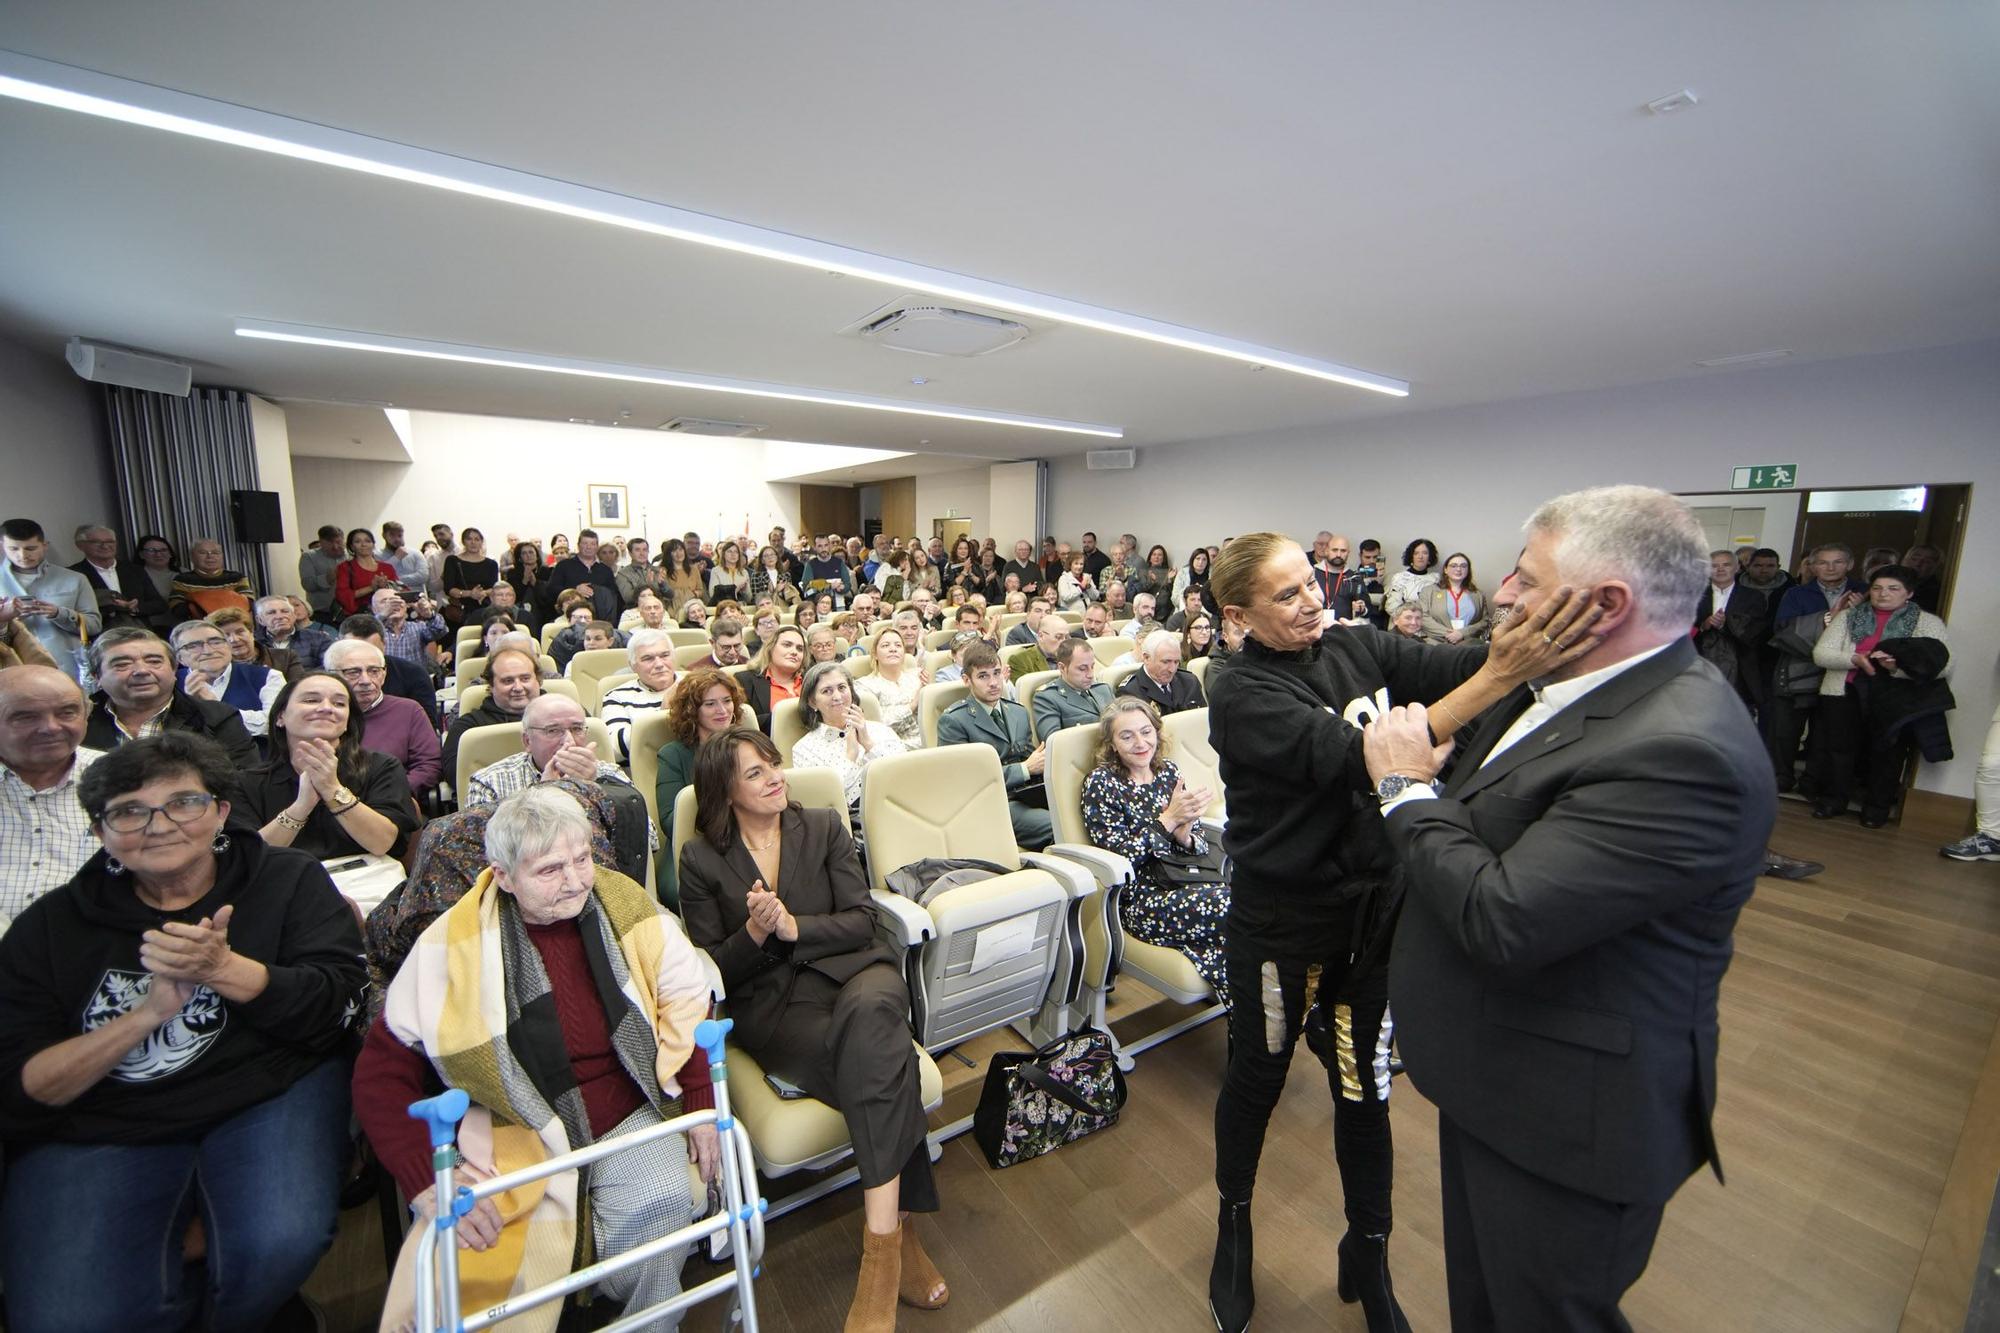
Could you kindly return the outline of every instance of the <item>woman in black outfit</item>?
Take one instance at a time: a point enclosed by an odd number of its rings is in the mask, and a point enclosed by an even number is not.
[[[498,562],[485,554],[483,534],[476,528],[467,527],[460,533],[460,551],[445,558],[441,573],[441,580],[448,599],[447,618],[454,627],[477,618],[488,602],[491,588],[501,580]],[[454,607],[457,615],[449,614]]]
[[[516,600],[515,619],[528,628],[529,633],[538,635],[549,614],[549,601],[555,583],[541,563],[539,546],[532,542],[519,542],[513,549],[505,580],[514,589]]]
[[[1327,1066],[1347,1230],[1338,1247],[1340,1296],[1361,1301],[1370,1332],[1408,1330],[1392,1291],[1386,1257],[1393,1164],[1387,1101],[1392,1023],[1387,1010],[1386,961],[1398,891],[1392,854],[1362,755],[1362,725],[1394,704],[1425,703],[1440,744],[1520,683],[1587,652],[1595,641],[1584,632],[1595,618],[1559,597],[1484,645],[1425,647],[1371,630],[1325,625],[1320,593],[1304,551],[1288,537],[1266,531],[1237,538],[1215,563],[1203,596],[1210,612],[1245,635],[1240,651],[1216,662],[1207,677],[1211,736],[1231,811],[1223,842],[1234,866],[1224,942],[1230,994],[1228,1065],[1216,1108],[1216,1174],[1220,1200],[1219,1235],[1210,1278],[1210,1309],[1219,1330],[1245,1329],[1252,1310],[1250,1201],[1266,1129],[1300,1034]],[[1553,644],[1566,633],[1577,645],[1564,652]]]
[[[768,1070],[843,1113],[863,1191],[864,1235],[861,1269],[845,1327],[852,1333],[893,1333],[898,1302],[927,1310],[943,1306],[950,1293],[907,1219],[908,1212],[938,1210],[918,1068],[908,1023],[909,995],[893,950],[875,936],[870,899],[843,811],[804,808],[790,801],[776,746],[758,730],[736,726],[703,742],[694,763],[701,836],[684,845],[679,872],[680,909],[690,941],[712,955],[728,988],[736,1040]]]
[[[270,712],[270,761],[265,767],[242,774],[243,811],[268,846],[290,846],[322,860],[365,853],[398,856],[422,823],[403,766],[393,757],[363,748],[364,717],[344,679],[330,671],[311,671],[282,688]]]

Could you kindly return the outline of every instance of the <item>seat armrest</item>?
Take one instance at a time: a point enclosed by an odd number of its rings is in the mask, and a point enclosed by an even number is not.
[[[1057,843],[1047,848],[1041,855],[1070,861],[1088,868],[1103,888],[1131,882],[1134,874],[1130,860],[1122,855],[1087,844]]]
[[[921,906],[900,895],[880,890],[871,890],[870,895],[877,917],[878,929],[893,942],[905,948],[917,946],[934,937],[932,918]]]
[[[1202,827],[1205,837],[1212,839],[1220,839],[1225,831],[1226,823],[1226,818],[1209,815],[1202,815],[1198,821]]]
[[[1042,853],[1023,851],[1020,855],[1024,868],[1040,869],[1049,873],[1065,888],[1067,897],[1080,899],[1100,891],[1102,886],[1092,869],[1074,860]]]

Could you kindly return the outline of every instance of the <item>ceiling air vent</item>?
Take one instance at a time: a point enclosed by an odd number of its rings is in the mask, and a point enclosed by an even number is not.
[[[909,303],[905,298],[869,316],[851,329],[859,336],[880,345],[929,356],[974,357],[1000,350],[1022,340],[1031,332],[1026,325],[1007,319],[938,305]]]
[[[765,430],[766,426],[762,424],[737,421],[679,416],[660,423],[657,429],[665,432],[738,437],[751,435]]]
[[[1087,470],[1128,470],[1135,467],[1137,450],[1129,448],[1088,451],[1086,455]]]

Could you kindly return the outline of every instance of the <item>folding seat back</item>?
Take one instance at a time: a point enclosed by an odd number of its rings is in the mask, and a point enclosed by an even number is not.
[[[553,619],[544,624],[540,632],[540,640],[542,651],[546,654],[549,650],[555,637],[564,629],[568,627],[568,621],[559,619]]]
[[[1186,661],[1183,666],[1194,675],[1201,684],[1204,698],[1207,697],[1209,669],[1214,658],[1206,656]]]
[[[570,660],[566,677],[576,683],[580,700],[589,714],[596,715],[600,709],[602,693],[601,679],[613,673],[629,669],[630,661],[628,651],[622,648],[584,650],[574,654]]]
[[[891,939],[905,950],[918,1043],[935,1052],[1002,1025],[1034,1019],[1050,997],[1052,980],[1063,974],[1057,998],[1067,1000],[1070,964],[1082,951],[1071,903],[1096,889],[1049,858],[1023,853],[1015,846],[998,756],[988,745],[958,745],[888,756],[871,762],[864,775],[862,807],[869,880],[888,926],[903,926]],[[921,905],[889,890],[889,873],[918,861],[938,859],[979,859],[1003,867],[1003,874],[939,891]]]
[[[1191,786],[1207,786],[1214,794],[1214,798],[1203,814],[1204,819],[1220,823],[1226,820],[1226,801],[1219,773],[1219,759],[1210,741],[1208,708],[1204,707],[1172,714],[1163,720],[1163,731],[1171,741],[1168,757],[1177,765],[1185,782]]]
[[[785,699],[774,702],[772,709],[770,735],[780,754],[782,767],[791,769],[793,748],[807,733],[797,699]]]
[[[1109,685],[1115,695],[1119,687],[1133,674],[1142,668],[1139,663],[1131,663],[1100,665],[1096,673],[1096,678],[1099,682]]]
[[[922,641],[925,649],[933,652],[947,647],[957,632],[956,628],[945,628],[927,632],[924,636]]]
[[[464,799],[471,776],[488,765],[525,750],[523,723],[513,722],[471,728],[462,735],[457,756],[457,769],[454,780],[454,790]],[[585,724],[589,738],[600,759],[613,764],[617,761],[616,747],[602,721],[588,717]]]
[[[936,674],[952,662],[952,655],[949,650],[926,651],[923,666],[935,678]]]
[[[711,654],[711,646],[705,632],[699,642],[683,644],[674,648],[673,657],[677,670],[684,671]],[[677,633],[686,633],[689,631],[681,631]]]
[[[666,632],[675,648],[697,645],[706,646],[711,642],[707,629],[697,628],[668,628]]]
[[[1132,639],[1119,636],[1107,636],[1088,640],[1100,665],[1109,666],[1121,658],[1136,651],[1136,644]]]
[[[489,687],[481,683],[468,685],[459,698],[458,712],[461,716],[476,711],[486,703],[490,696]],[[564,679],[543,679],[540,683],[543,694],[558,694],[575,700],[581,704],[581,698],[574,682]]]
[[[959,700],[969,695],[969,686],[963,681],[951,682],[937,682],[922,688],[919,693],[918,708],[923,745],[928,749],[938,745],[938,719],[944,711]]]
[[[1003,642],[1007,633],[1020,624],[1025,623],[1028,617],[1026,612],[1009,612],[1001,614],[997,626],[997,632]]]
[[[1028,673],[1014,681],[1017,697],[1022,706],[1029,710],[1031,719],[1033,715],[1033,698],[1043,687],[1060,678],[1060,672],[1054,669]]]

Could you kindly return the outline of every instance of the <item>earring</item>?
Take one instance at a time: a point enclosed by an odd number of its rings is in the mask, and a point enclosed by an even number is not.
[[[106,866],[106,873],[116,876],[125,874],[127,867],[115,857],[107,857]]]
[[[231,841],[225,833],[218,832],[211,845],[212,852],[218,855],[225,853],[230,849]]]

